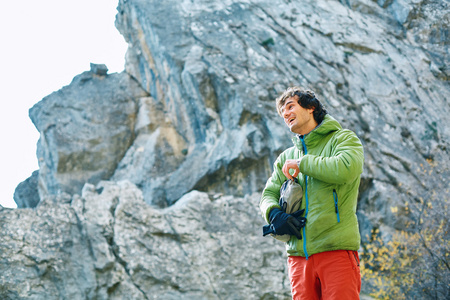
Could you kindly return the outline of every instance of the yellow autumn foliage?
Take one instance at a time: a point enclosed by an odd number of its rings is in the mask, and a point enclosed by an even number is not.
[[[364,250],[361,254],[361,272],[364,282],[368,282],[371,290],[370,295],[377,299],[450,299],[450,242],[449,207],[448,198],[431,192],[427,200],[419,197],[416,201],[405,203],[404,211],[410,213],[411,223],[405,230],[396,232],[391,236],[386,234],[383,238],[379,229],[374,229],[366,239],[370,241],[362,246]],[[390,210],[394,213],[400,210],[396,209]]]

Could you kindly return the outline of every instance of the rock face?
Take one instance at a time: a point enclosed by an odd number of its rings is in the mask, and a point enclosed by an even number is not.
[[[381,2],[365,1],[352,1],[346,5],[337,1],[309,1],[298,3],[282,1],[209,1],[179,2],[168,5],[158,5],[156,1],[119,1],[117,26],[130,45],[127,55],[126,71],[139,81],[152,98],[148,111],[160,113],[159,125],[141,131],[113,176],[115,180],[130,179],[143,189],[145,199],[150,203],[171,204],[188,190],[195,189],[238,195],[259,191],[271,170],[271,164],[278,153],[290,145],[290,135],[275,112],[273,99],[287,86],[297,84],[312,88],[344,126],[356,131],[366,147],[366,169],[362,193],[364,202],[386,202],[390,205],[401,203],[406,191],[425,194],[435,179],[425,183],[417,174],[417,168],[429,161],[443,161],[448,154],[449,129],[441,125],[449,122],[449,91],[447,79],[448,53],[446,10],[433,11],[445,5],[440,2],[424,1],[415,4],[398,1]],[[448,175],[448,163],[438,171]],[[164,155],[171,157],[157,164]],[[158,120],[152,113],[149,120]],[[386,221],[395,217],[388,214]],[[143,167],[143,161],[150,163]]]
[[[81,196],[75,196],[70,204],[45,200],[35,209],[0,210],[0,227],[2,231],[0,246],[0,299],[266,299],[289,299],[289,284],[285,265],[284,248],[281,242],[261,236],[262,219],[257,211],[258,195],[239,198],[218,195],[212,198],[205,193],[194,191],[185,195],[174,205],[165,209],[154,209],[144,202],[142,192],[131,182],[101,182],[97,187],[87,184],[84,188]]]
[[[146,92],[140,88],[139,84],[126,73],[107,75],[103,74],[106,67],[92,65],[92,70],[76,76],[70,85],[46,97],[30,109],[30,117],[41,134],[38,144],[37,154],[39,162],[39,194],[41,199],[48,195],[57,195],[63,193],[72,195],[80,192],[86,182],[98,183],[100,180],[109,178],[133,141],[137,110],[136,99],[147,96]]]
[[[448,49],[446,4],[436,1],[407,2],[403,1],[353,1],[344,3],[336,1],[308,1],[301,4],[281,1],[178,2],[162,6],[158,1],[119,1],[116,25],[130,45],[126,62],[126,73],[105,76],[105,66],[97,67],[75,78],[72,84],[46,98],[30,110],[30,116],[41,134],[38,151],[40,165],[39,196],[67,193],[71,195],[78,194],[85,182],[96,183],[103,179],[130,180],[142,190],[147,203],[162,207],[170,206],[188,191],[197,190],[241,196],[261,191],[276,156],[290,145],[291,136],[274,110],[274,98],[289,85],[296,84],[313,89],[335,117],[359,135],[366,148],[366,170],[363,176],[362,202],[398,205],[410,190],[415,196],[435,188],[437,178],[441,187],[446,185],[441,179],[449,174],[449,163],[439,163],[429,181],[417,175],[417,168],[429,172],[436,162],[447,161],[449,129],[442,124],[449,124]],[[395,218],[387,215],[385,221]]]
[[[18,185],[15,191],[14,196],[14,200],[16,203],[18,208],[32,208],[36,207],[39,203],[40,199],[38,191],[38,182],[39,172],[35,170],[30,177]]]
[[[275,111],[274,99],[289,85],[299,85],[312,89],[334,117],[358,134],[365,147],[365,170],[362,176],[358,213],[362,237],[379,227],[403,229],[407,217],[401,207],[408,201],[415,201],[434,193],[448,198],[450,118],[448,3],[443,1],[380,1],[359,0],[337,1],[228,0],[222,1],[185,1],[119,0],[116,25],[129,44],[125,72],[108,75],[106,66],[93,65],[91,70],[75,77],[71,84],[45,98],[30,110],[30,116],[41,135],[38,146],[39,172],[37,184],[30,180],[16,192],[38,189],[41,202],[36,209],[0,210],[0,225],[5,233],[0,239],[0,295],[4,298],[74,298],[103,299],[124,297],[150,299],[275,299],[290,298],[282,245],[260,237],[261,220],[257,211],[258,196],[272,170],[272,164],[279,153],[291,145],[291,135]],[[35,207],[38,201],[21,198],[19,207]],[[11,266],[20,266],[22,272],[13,272]]]

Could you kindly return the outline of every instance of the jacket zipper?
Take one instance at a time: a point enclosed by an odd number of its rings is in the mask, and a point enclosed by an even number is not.
[[[335,189],[333,189],[333,193],[335,208],[335,212],[337,216],[337,222],[340,223],[340,219],[338,205],[338,198],[337,193]]]
[[[308,194],[307,189],[308,181],[308,177],[309,176],[305,175],[305,196],[306,202],[305,213],[304,217],[307,218],[308,212]],[[305,226],[301,229],[303,229],[303,248],[305,255],[305,257],[308,261],[309,256],[307,252],[306,245],[306,235],[305,230],[306,226]],[[307,154],[307,150],[305,142],[303,136],[299,136],[303,146],[304,154],[305,155]]]

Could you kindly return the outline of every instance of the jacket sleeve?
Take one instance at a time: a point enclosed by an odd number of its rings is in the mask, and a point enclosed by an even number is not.
[[[325,182],[335,184],[344,184],[352,181],[363,172],[364,154],[362,145],[356,134],[349,130],[343,130],[332,140],[333,146],[332,155],[328,157],[306,154],[301,160],[299,166],[301,172],[306,175]]]
[[[282,209],[279,204],[280,193],[280,189],[282,184],[286,178],[282,172],[282,168],[283,164],[281,163],[282,159],[281,160],[282,155],[280,155],[274,164],[274,169],[271,177],[267,180],[266,185],[263,191],[261,199],[259,204],[262,215],[266,222],[270,224],[269,220],[268,215],[271,209],[275,207]]]

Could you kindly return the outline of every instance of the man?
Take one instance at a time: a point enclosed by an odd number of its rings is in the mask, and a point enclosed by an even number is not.
[[[270,225],[275,234],[291,234],[290,240],[286,244],[290,280],[293,299],[359,299],[361,282],[359,265],[358,250],[360,246],[360,237],[356,213],[358,191],[364,160],[363,148],[361,142],[353,132],[342,128],[338,122],[328,114],[313,92],[296,87],[287,89],[281,96],[276,99],[277,111],[291,131],[297,135],[293,140],[294,146],[284,151],[275,161],[273,174],[267,181],[260,203],[260,208],[264,218]],[[289,215],[282,211],[279,205],[280,189],[283,182],[296,177],[303,188],[303,198],[300,210],[304,209],[304,217],[307,221],[302,223],[300,236],[288,221],[298,217],[298,215]]]

